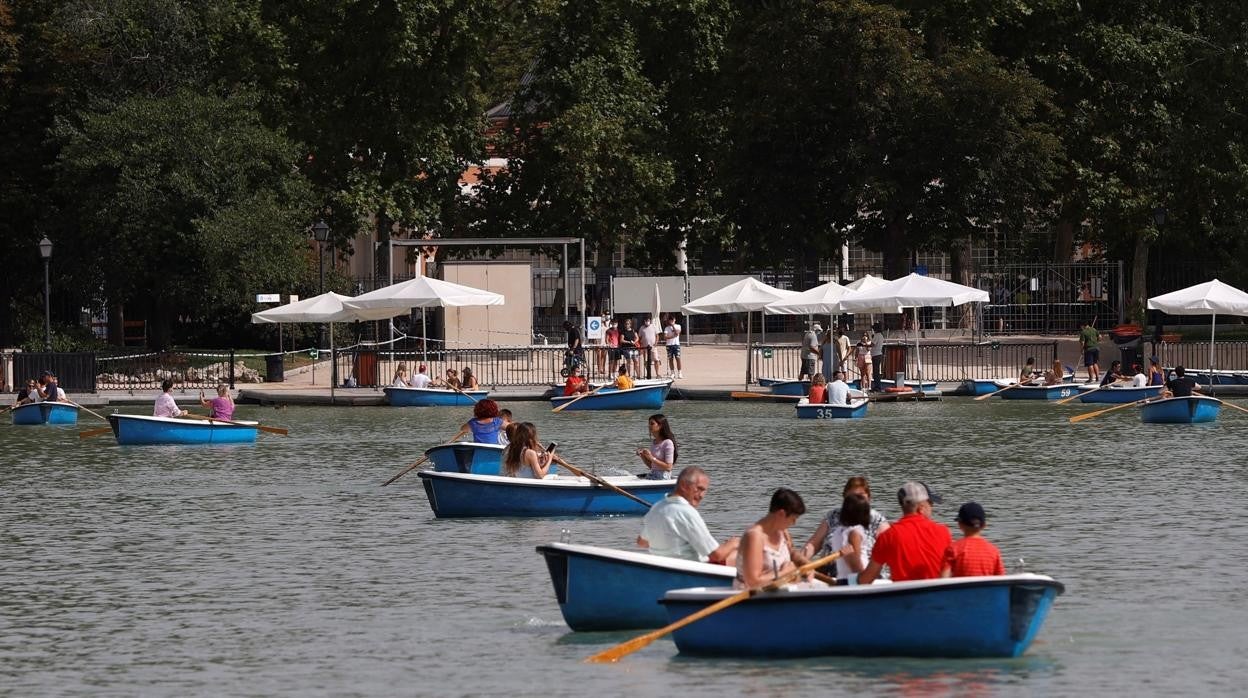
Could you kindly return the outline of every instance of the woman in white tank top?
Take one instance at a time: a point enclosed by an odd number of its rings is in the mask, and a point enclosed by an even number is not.
[[[805,511],[805,504],[797,493],[786,488],[780,488],[772,496],[768,514],[746,530],[742,538],[737,558],[737,574],[734,584],[734,588],[756,588],[767,584],[796,569],[791,552],[791,541],[788,530]]]

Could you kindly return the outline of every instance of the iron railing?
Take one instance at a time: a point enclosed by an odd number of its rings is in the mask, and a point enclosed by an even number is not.
[[[1017,375],[1028,358],[1034,358],[1037,366],[1046,368],[1057,356],[1057,342],[1037,343],[982,342],[976,343],[932,343],[920,341],[919,348],[923,379],[941,382],[953,382],[971,379],[1009,378]],[[754,377],[783,378],[796,378],[801,368],[800,358],[801,348],[795,345],[753,344],[752,367]],[[919,373],[914,344],[890,341],[885,344],[883,377],[891,379],[895,372],[903,370],[910,379],[918,378]],[[848,372],[850,380],[858,377],[856,365],[851,362]],[[1075,365],[1072,357],[1063,357],[1064,362],[1071,367]]]
[[[1203,370],[1209,368],[1210,354],[1210,341],[1182,341],[1175,343],[1168,342],[1150,343],[1151,356],[1157,356],[1166,369],[1181,365],[1190,370]],[[1213,370],[1236,371],[1248,371],[1248,341],[1216,341],[1214,345]]]

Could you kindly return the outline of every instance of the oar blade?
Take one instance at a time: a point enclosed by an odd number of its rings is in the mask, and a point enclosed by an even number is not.
[[[80,440],[113,432],[110,426],[105,428],[100,428],[91,430],[81,431],[79,435]]]
[[[280,428],[262,425],[257,425],[257,428],[262,431],[279,435],[288,436],[289,430],[284,428]]]
[[[586,658],[583,662],[590,663],[612,663],[617,662],[624,657],[637,651],[651,644],[656,640],[670,631],[662,629],[632,639]]]

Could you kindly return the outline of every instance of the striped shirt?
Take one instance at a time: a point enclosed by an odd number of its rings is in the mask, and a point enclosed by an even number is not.
[[[951,568],[953,577],[1005,575],[1005,571],[999,551],[995,545],[980,536],[974,536],[960,539],[951,544],[945,554],[945,564]]]

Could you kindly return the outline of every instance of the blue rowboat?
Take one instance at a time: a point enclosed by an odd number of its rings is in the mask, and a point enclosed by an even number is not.
[[[1064,586],[1051,578],[1033,573],[991,577],[971,577],[764,592],[674,631],[674,640],[680,653],[743,657],[882,656],[937,657],[1016,657],[1023,654],[1036,636],[1056,596],[1064,591]],[[701,588],[669,591],[662,600],[673,622],[738,592],[733,590]],[[845,632],[854,627],[864,632]]]
[[[770,392],[775,395],[801,396],[805,396],[809,394],[811,383],[809,379],[800,380],[792,379],[759,378],[758,380],[760,387],[766,387],[770,388]]]
[[[550,476],[540,479],[430,471],[419,471],[418,475],[422,480],[432,509],[438,518],[491,517],[543,517],[621,515],[643,515],[648,509],[640,504],[608,488],[595,484],[586,478],[565,476]],[[676,480],[646,480],[633,476],[614,476],[603,479],[652,504],[659,501],[674,489]]]
[[[176,444],[229,444],[254,443],[257,435],[256,422],[238,422],[230,423],[213,420],[197,420],[139,415],[112,414],[107,416],[118,444],[127,445]]]
[[[692,586],[729,586],[735,576],[735,568],[700,562],[659,556],[643,552],[621,551],[601,547],[550,542],[535,549],[545,558],[560,609],[566,623],[573,631],[607,631],[663,627],[667,622],[667,613],[658,602],[667,591]]]
[[[971,379],[963,382],[961,388],[963,393],[975,396],[987,395],[997,391],[1008,385],[1017,382],[1011,379]]]
[[[926,393],[937,392],[937,381],[931,381],[905,380],[903,385],[915,391],[919,391],[922,385],[922,392]],[[881,379],[881,388],[884,389],[895,387],[895,380]]]
[[[1114,386],[1086,392],[1080,395],[1079,400],[1083,403],[1101,403],[1110,404],[1134,402],[1148,398],[1154,398],[1160,395],[1163,386],[1145,386],[1141,387],[1125,386]]]
[[[1069,383],[1059,383],[1061,384],[1035,386],[1027,385],[1017,385],[1001,392],[997,397],[1008,400],[1056,400],[1074,396],[1086,389],[1081,384]],[[1006,383],[998,388],[1006,388],[1010,383]]]
[[[858,419],[866,416],[869,402],[865,399],[851,400],[850,405],[834,405],[822,403],[800,403],[795,406],[796,414],[799,419]]]
[[[611,388],[604,388],[599,392],[585,396],[561,411],[602,410],[657,410],[661,408],[670,388],[671,382],[666,380],[663,384],[648,385],[622,390]],[[577,396],[560,396],[551,398],[551,407],[557,407],[575,400]]]
[[[12,409],[12,423],[16,425],[63,424],[68,425],[77,424],[78,420],[79,407],[73,403],[57,402],[40,402],[22,405]]]
[[[1192,395],[1194,396],[1164,398],[1143,404],[1140,411],[1141,419],[1143,423],[1173,423],[1184,424],[1214,422],[1221,409],[1222,401],[1213,397]]]
[[[390,405],[399,407],[418,406],[472,406],[478,401],[488,396],[488,390],[474,390],[459,392],[450,389],[438,388],[416,388],[387,386],[383,390]]]

